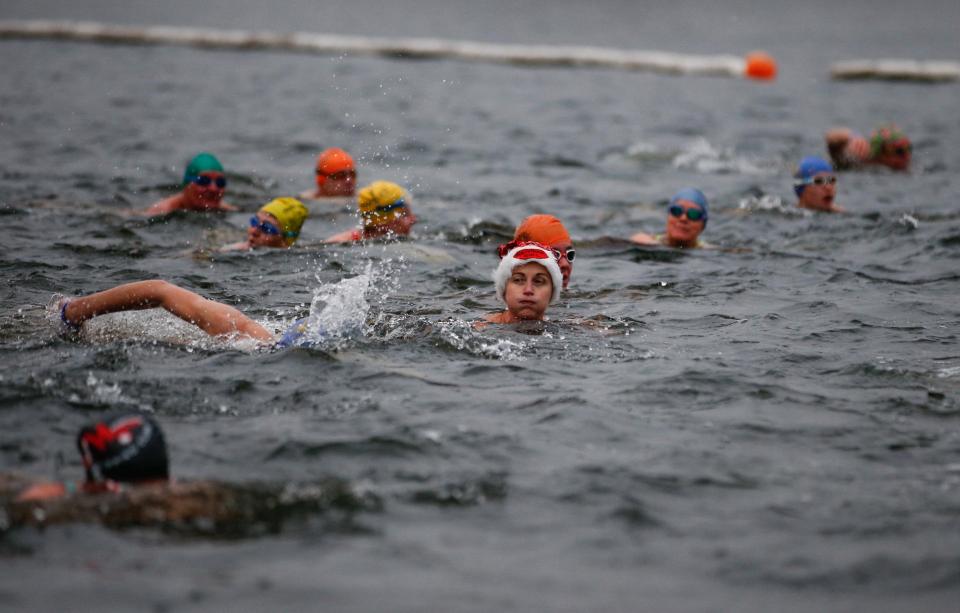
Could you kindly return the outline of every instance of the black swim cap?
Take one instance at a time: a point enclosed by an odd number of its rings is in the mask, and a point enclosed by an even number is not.
[[[88,481],[102,481],[107,479],[122,482],[168,479],[169,471],[167,452],[163,434],[158,424],[150,417],[137,413],[122,413],[108,416],[81,429],[78,435],[77,444],[85,466]]]

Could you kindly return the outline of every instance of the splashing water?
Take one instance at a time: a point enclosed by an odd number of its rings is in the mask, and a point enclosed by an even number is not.
[[[354,277],[344,279],[336,283],[322,284],[314,291],[309,314],[304,322],[303,338],[307,343],[321,345],[329,349],[341,348],[345,342],[362,334],[370,306],[366,296],[374,276],[373,264],[369,261],[364,272]]]
[[[299,320],[282,324],[284,328],[299,327],[288,340],[289,331],[279,343],[280,348],[292,345],[324,348],[328,350],[338,350],[348,342],[362,336],[367,336],[384,316],[383,308],[376,309],[371,321],[372,304],[382,307],[399,285],[399,274],[405,267],[403,255],[393,258],[386,258],[376,265],[373,260],[367,260],[362,273],[333,283],[320,282],[319,269],[316,276],[319,285],[314,291],[307,317]]]
[[[486,357],[508,361],[524,359],[523,353],[526,348],[525,344],[504,339],[492,338],[485,336],[476,330],[471,323],[459,319],[445,322],[436,322],[437,330],[440,340],[457,350],[481,357]]]
[[[741,156],[737,156],[732,150],[717,150],[710,142],[703,138],[698,138],[687,145],[673,158],[673,166],[678,169],[694,170],[703,173],[720,174],[729,173],[752,174],[766,174],[771,171]]]

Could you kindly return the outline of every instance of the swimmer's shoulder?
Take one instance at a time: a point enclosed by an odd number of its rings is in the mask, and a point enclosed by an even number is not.
[[[653,235],[643,232],[634,234],[630,237],[630,241],[637,244],[648,246],[653,246],[662,244],[662,235]]]

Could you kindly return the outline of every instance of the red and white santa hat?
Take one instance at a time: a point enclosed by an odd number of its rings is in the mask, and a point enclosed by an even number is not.
[[[559,298],[562,287],[562,275],[558,263],[559,255],[557,251],[539,243],[533,242],[511,242],[499,247],[498,252],[501,256],[501,260],[497,268],[493,273],[498,298],[503,301],[507,283],[515,268],[528,263],[536,263],[541,265],[550,273],[553,289],[550,303],[554,302]]]

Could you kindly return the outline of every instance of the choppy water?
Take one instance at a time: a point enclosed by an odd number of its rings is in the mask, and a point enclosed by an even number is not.
[[[909,15],[893,3],[761,8],[731,1],[705,11],[611,2],[593,12],[560,3],[522,2],[515,13],[420,1],[386,13],[405,33],[511,42],[586,43],[726,54],[766,46],[781,62],[781,79],[768,85],[713,78],[679,78],[603,70],[531,69],[476,64],[14,41],[0,42],[0,215],[6,232],[0,251],[0,468],[48,476],[78,476],[72,436],[79,425],[109,409],[153,410],[166,429],[177,477],[279,486],[337,480],[378,504],[279,519],[277,530],[215,536],[83,526],[7,531],[0,539],[2,601],[19,610],[61,610],[65,601],[83,610],[657,610],[955,610],[960,588],[960,314],[958,304],[960,121],[955,113],[960,86],[829,82],[828,62],[862,55],[958,59],[955,6],[933,2]],[[343,144],[360,159],[360,180],[389,179],[410,187],[420,222],[415,240],[400,245],[318,246],[316,241],[353,223],[314,204],[301,246],[289,252],[193,256],[193,250],[240,238],[248,213],[271,197],[308,188],[316,151]],[[92,325],[79,341],[58,337],[44,309],[52,293],[78,294],[158,276],[235,305],[272,327],[311,313],[337,334],[321,349],[261,352],[210,341],[157,314],[135,313]],[[579,249],[570,289],[544,328],[473,330],[468,323],[497,308],[492,292],[493,249],[525,215],[546,210],[563,218]],[[800,156],[820,152],[822,129],[841,123],[865,130],[893,119],[915,140],[915,172],[845,174],[837,198],[850,216],[810,215],[793,210],[788,169]],[[217,152],[229,170],[229,199],[245,211],[225,216],[179,215],[154,223],[122,214],[168,194],[188,156],[201,148]],[[633,247],[623,237],[663,227],[663,200],[685,184],[702,187],[713,203],[705,239],[728,249],[691,253]],[[192,20],[199,24],[330,31],[329,21],[307,4],[287,2],[269,13],[210,4]],[[93,3],[60,9],[11,1],[0,17],[75,17],[134,22],[164,22],[154,9]],[[352,33],[389,34],[372,3],[338,7]]]

